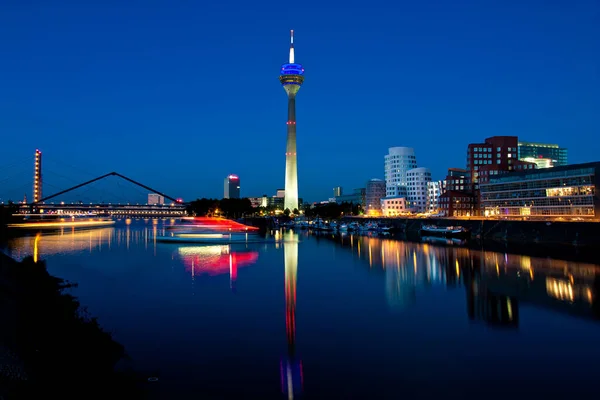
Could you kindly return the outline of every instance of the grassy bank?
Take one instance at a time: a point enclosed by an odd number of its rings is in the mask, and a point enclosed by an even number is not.
[[[99,398],[111,398],[123,396],[127,398],[142,398],[135,377],[114,372],[115,364],[125,356],[124,348],[112,339],[110,334],[102,330],[95,319],[87,316],[75,297],[64,292],[70,285],[64,281],[48,274],[44,262],[35,263],[30,257],[18,263],[0,252],[0,303],[3,347],[14,355],[17,372],[15,376],[0,376],[0,383],[4,388],[4,399],[53,397],[66,399]]]

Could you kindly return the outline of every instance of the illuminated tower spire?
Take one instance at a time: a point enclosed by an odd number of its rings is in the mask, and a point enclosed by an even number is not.
[[[290,44],[289,64],[294,64],[294,47],[293,38],[294,38],[293,34],[293,30],[291,30],[290,36],[291,34]]]
[[[35,154],[34,175],[33,198],[34,203],[38,202],[42,197],[42,154],[40,150],[36,148]]]
[[[295,103],[295,98],[304,80],[304,70],[302,65],[295,63],[294,55],[293,30],[291,30],[290,45],[289,63],[282,65],[279,79],[285,90],[288,96],[288,108],[287,133],[286,156],[285,185],[284,209],[288,209],[292,212],[299,208],[298,199],[297,159],[296,146],[296,126]]]

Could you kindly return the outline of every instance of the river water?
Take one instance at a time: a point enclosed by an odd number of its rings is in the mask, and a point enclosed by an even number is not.
[[[467,249],[450,243],[417,243],[367,236],[312,235],[307,233],[276,232],[279,243],[223,246],[158,243],[154,240],[172,220],[125,220],[110,228],[55,233],[11,239],[3,250],[17,260],[29,255],[47,262],[49,273],[79,284],[73,292],[107,331],[123,344],[136,370],[159,380],[153,383],[157,397],[168,399],[288,398],[327,399],[407,399],[454,395],[471,398],[578,396],[595,393],[600,369],[600,311],[600,266],[552,259]]]

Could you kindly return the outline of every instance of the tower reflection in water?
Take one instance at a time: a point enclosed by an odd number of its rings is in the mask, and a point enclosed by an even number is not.
[[[466,295],[467,314],[472,321],[481,321],[492,326],[517,328],[519,324],[519,306],[525,303],[596,320],[600,319],[600,266],[593,264],[469,249],[462,247],[444,247],[421,243],[409,242],[353,235],[330,238],[343,247],[348,249],[375,273],[384,274],[387,300],[391,310],[400,311],[416,303],[419,294],[436,285],[451,288],[463,287]]]
[[[294,232],[290,231],[285,234],[283,243],[284,251],[285,285],[286,328],[287,342],[288,346],[287,355],[281,362],[280,368],[281,378],[282,390],[289,400],[302,393],[303,378],[302,363],[296,352],[295,340],[296,314],[296,292],[298,257],[298,237]]]
[[[197,276],[205,274],[210,276],[214,276],[224,274],[229,274],[230,278],[230,287],[232,291],[236,292],[236,284],[238,268],[248,266],[254,264],[258,259],[258,252],[250,250],[232,248],[232,245],[208,245],[206,246],[182,246],[177,249],[177,253],[183,261],[187,272],[191,274],[193,279]]]

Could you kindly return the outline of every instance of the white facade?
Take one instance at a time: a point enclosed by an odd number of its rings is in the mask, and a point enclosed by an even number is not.
[[[147,203],[149,205],[163,205],[164,203],[164,197],[158,194],[148,194],[148,198]]]
[[[386,197],[381,199],[381,207],[383,216],[390,216],[390,217],[402,215],[409,212],[410,208],[408,202],[405,197]]]
[[[428,182],[431,182],[431,173],[429,168],[420,167],[409,170],[406,174],[407,186],[407,191],[408,195],[407,198],[411,205],[411,208],[420,213],[427,211],[428,195]]]
[[[415,153],[413,148],[403,147],[392,147],[388,149],[388,154],[384,156],[385,162],[385,171],[386,197],[393,197],[402,195],[400,186],[407,186],[407,172],[417,167],[417,163]]]
[[[427,197],[427,212],[434,213],[439,212],[439,198],[445,191],[445,181],[432,181],[427,183],[428,194]]]

